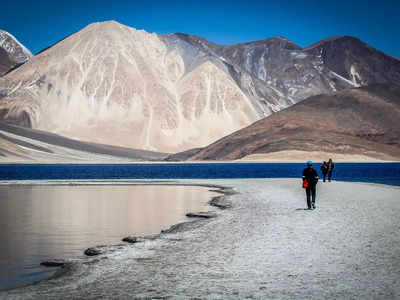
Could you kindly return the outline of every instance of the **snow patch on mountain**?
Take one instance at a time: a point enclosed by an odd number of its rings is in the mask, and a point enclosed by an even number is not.
[[[18,63],[22,63],[26,61],[34,55],[23,45],[11,34],[3,30],[0,30],[0,47],[2,48],[8,53],[12,56],[16,58],[15,59]]]
[[[358,87],[360,86],[356,83],[347,79],[344,77],[332,71],[330,71],[330,75],[331,74],[342,80],[347,83],[354,87]]]
[[[359,87],[361,86],[360,84],[362,81],[361,75],[357,72],[355,65],[351,65],[350,70],[351,78],[352,76],[352,81],[355,85]]]

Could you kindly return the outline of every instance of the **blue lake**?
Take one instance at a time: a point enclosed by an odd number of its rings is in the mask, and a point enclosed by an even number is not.
[[[9,185],[0,185],[0,237],[3,242],[0,245],[0,290],[29,284],[51,276],[54,271],[39,265],[41,261],[48,259],[75,257],[81,255],[86,247],[98,244],[111,244],[120,242],[121,237],[131,234],[157,233],[161,229],[185,219],[185,212],[207,210],[205,203],[212,197],[207,188],[146,186],[141,187],[109,185],[105,186],[71,186]],[[82,180],[157,179],[197,179],[250,178],[300,178],[306,164],[300,163],[203,163],[197,164],[163,163],[155,164],[0,164],[0,181],[29,180]],[[400,163],[336,163],[333,175],[333,180],[379,183],[400,186]],[[313,164],[315,168],[321,176],[320,168],[321,164]]]
[[[281,178],[285,177],[292,178],[300,177],[305,164],[299,163],[211,163],[189,164],[167,163],[169,164],[17,164],[6,164],[0,165],[0,180],[24,180],[57,179],[108,179],[112,180],[119,179],[191,179],[198,178],[205,179],[228,178]],[[350,181],[355,181],[379,183],[394,185],[400,185],[400,163],[336,163],[333,175],[333,180]],[[321,174],[320,169],[321,164],[314,164],[314,168]]]

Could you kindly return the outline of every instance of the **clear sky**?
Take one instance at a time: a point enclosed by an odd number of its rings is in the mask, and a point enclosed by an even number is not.
[[[400,0],[345,0],[272,0],[268,1],[248,0],[239,1],[235,0],[202,0],[198,1],[188,0],[40,0],[2,0],[0,4],[0,28],[9,32],[34,53],[48,46],[94,22],[109,20],[114,20],[131,27],[157,33],[169,33],[182,32],[197,35],[216,43],[226,45],[263,39],[275,36],[283,36],[303,47],[330,36],[339,35],[351,35],[390,55],[400,58]]]

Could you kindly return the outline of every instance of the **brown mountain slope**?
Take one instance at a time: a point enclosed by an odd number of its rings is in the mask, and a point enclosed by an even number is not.
[[[74,162],[110,162],[114,163],[119,162],[152,161],[161,160],[168,155],[163,153],[119,147],[79,141],[51,133],[33,129],[16,126],[0,122],[0,163],[4,162],[8,163],[23,162],[47,163]]]
[[[303,101],[234,133],[192,154],[188,159],[193,160],[230,160],[243,158],[249,155],[291,150],[308,151],[319,151],[331,153],[363,155],[371,157],[386,159],[400,159],[400,86],[390,85],[373,85],[371,86],[345,90],[326,95],[313,96]]]

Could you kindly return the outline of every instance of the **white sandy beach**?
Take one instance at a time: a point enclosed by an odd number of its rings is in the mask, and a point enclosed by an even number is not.
[[[113,247],[113,251],[97,257],[76,259],[69,271],[62,276],[23,288],[0,293],[0,299],[119,298],[152,298],[169,297],[177,299],[197,298],[208,299],[400,299],[400,188],[375,184],[336,182],[317,184],[317,209],[313,211],[306,210],[305,196],[298,179],[230,179],[226,180],[179,180],[180,184],[194,184],[219,185],[233,188],[237,193],[226,198],[234,205],[231,209],[217,210],[218,217],[210,220],[203,220],[184,225],[174,232],[161,234],[159,238],[131,245]]]
[[[387,155],[383,155],[379,153],[369,153],[369,155],[361,154],[337,153],[318,151],[310,151],[289,150],[281,151],[268,153],[254,154],[246,156],[236,161],[243,162],[291,162],[289,163],[298,162],[304,162],[305,158],[306,158],[315,162],[319,162],[328,161],[330,157],[335,162],[357,162],[361,163],[376,162],[391,162],[398,161],[398,159]]]

